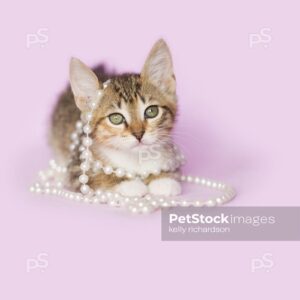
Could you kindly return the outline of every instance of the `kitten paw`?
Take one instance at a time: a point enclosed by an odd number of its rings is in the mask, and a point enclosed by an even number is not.
[[[148,192],[148,188],[141,180],[137,179],[133,180],[130,180],[124,181],[119,184],[115,187],[115,191],[119,193],[124,196],[134,196],[141,197],[147,194]]]
[[[149,190],[151,194],[157,195],[168,196],[175,196],[180,194],[181,192],[181,186],[179,182],[174,179],[170,178],[160,178],[150,182],[149,186]]]

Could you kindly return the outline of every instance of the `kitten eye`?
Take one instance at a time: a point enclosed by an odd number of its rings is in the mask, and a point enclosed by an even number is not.
[[[146,109],[144,113],[146,119],[147,118],[153,118],[157,116],[159,111],[159,109],[157,105],[153,105],[151,106],[150,106]]]
[[[110,114],[108,117],[111,123],[115,125],[119,125],[123,123],[125,119],[124,118],[122,114],[116,113],[112,113],[114,114]]]

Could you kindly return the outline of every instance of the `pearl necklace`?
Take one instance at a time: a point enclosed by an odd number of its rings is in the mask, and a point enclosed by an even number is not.
[[[79,177],[79,181],[82,185],[81,188],[81,192],[86,195],[90,190],[87,184],[89,178],[86,174],[91,168],[94,174],[101,172],[107,175],[113,174],[120,178],[125,177],[128,179],[132,179],[137,178],[145,179],[151,175],[159,175],[161,171],[168,172],[175,172],[180,166],[184,164],[185,158],[176,145],[173,145],[171,150],[174,152],[174,161],[167,161],[160,169],[156,169],[151,172],[144,172],[140,175],[126,170],[122,168],[114,168],[109,165],[103,165],[101,161],[93,159],[92,154],[89,148],[92,144],[92,140],[89,136],[91,129],[89,124],[84,125],[82,121],[77,121],[76,126],[76,130],[71,134],[71,138],[72,142],[70,146],[70,149],[72,152],[79,148],[80,155],[80,159],[82,162],[80,166],[82,173]],[[82,145],[80,145],[80,138],[83,134],[84,136],[82,139]],[[80,119],[85,119],[84,115]]]
[[[39,172],[39,180],[29,189],[33,192],[45,194],[59,195],[63,197],[81,202],[99,204],[107,204],[114,207],[123,207],[128,209],[133,213],[147,213],[159,208],[181,206],[211,206],[220,205],[229,201],[234,198],[235,192],[233,188],[224,184],[203,178],[190,176],[178,175],[176,179],[183,182],[194,183],[223,193],[219,196],[206,200],[187,201],[182,199],[182,196],[168,197],[155,196],[149,194],[143,197],[125,197],[119,194],[105,191],[98,189],[94,191],[88,185],[89,178],[87,173],[90,169],[95,173],[102,172],[107,175],[114,174],[118,177],[125,177],[129,179],[140,178],[144,179],[151,175],[159,175],[161,171],[170,172],[175,172],[184,162],[184,157],[176,146],[174,146],[175,159],[160,169],[155,170],[151,173],[144,173],[140,175],[129,172],[121,168],[114,168],[108,165],[103,166],[101,162],[93,159],[90,149],[93,142],[89,135],[92,130],[90,124],[95,109],[99,104],[103,94],[103,91],[110,82],[106,81],[102,90],[98,90],[98,93],[95,99],[89,99],[88,103],[89,111],[81,114],[81,120],[76,123],[76,129],[71,135],[71,142],[70,147],[71,155],[78,147],[81,161],[80,168],[82,172],[78,179],[81,184],[80,193],[72,192],[63,187],[66,180],[67,167],[63,165],[59,165],[53,160],[49,162],[50,167],[48,170]]]

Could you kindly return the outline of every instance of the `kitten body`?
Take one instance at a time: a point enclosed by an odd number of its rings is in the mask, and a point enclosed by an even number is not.
[[[168,172],[170,161],[174,160],[177,154],[174,149],[171,133],[175,120],[177,109],[177,103],[175,87],[175,80],[170,52],[165,42],[160,39],[152,49],[140,74],[127,74],[109,77],[110,81],[104,91],[99,107],[94,111],[91,123],[91,135],[93,143],[90,149],[94,158],[104,165],[122,169],[139,176],[131,179],[118,177],[114,174],[94,173],[92,170],[88,171],[89,180],[88,184],[94,189],[98,188],[117,191],[123,195],[134,196],[142,196],[148,193],[163,195],[178,195],[181,190],[180,185],[176,180],[177,170]],[[77,59],[72,59],[70,66],[70,79],[71,87],[60,98],[54,110],[52,117],[52,126],[50,136],[50,141],[57,160],[64,163],[70,159],[70,152],[69,147],[70,137],[82,112],[88,111],[87,101],[95,97],[98,90],[103,88],[103,84],[107,79],[106,74],[94,72]],[[69,184],[72,189],[78,190],[80,184],[78,180],[80,173],[80,152],[77,146],[68,167]]]

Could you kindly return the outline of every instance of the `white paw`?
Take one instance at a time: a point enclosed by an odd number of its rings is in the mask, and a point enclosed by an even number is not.
[[[124,196],[134,196],[141,197],[148,193],[148,188],[141,180],[137,179],[133,180],[130,180],[124,181],[119,184],[115,187],[115,191],[119,193]]]
[[[151,194],[157,195],[168,196],[172,196],[179,195],[181,192],[181,186],[179,182],[174,179],[170,178],[160,178],[150,182],[149,186],[149,190]]]

